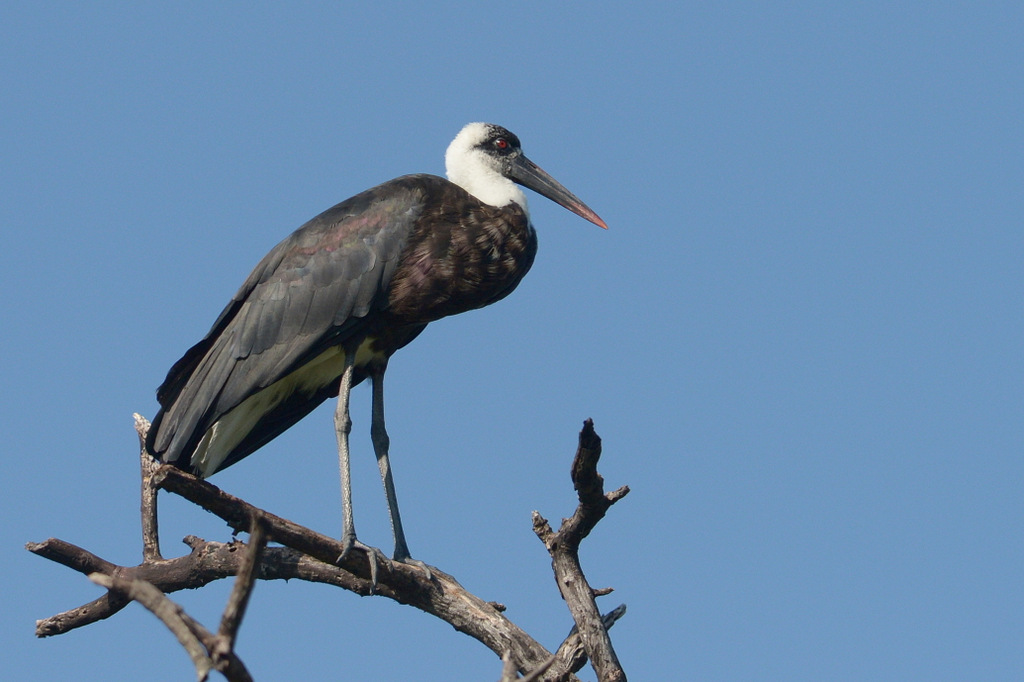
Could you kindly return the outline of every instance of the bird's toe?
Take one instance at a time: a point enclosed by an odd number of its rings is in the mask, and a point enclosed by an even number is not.
[[[421,560],[415,559],[409,556],[399,557],[396,556],[394,561],[419,568],[424,572],[428,580],[433,580],[433,576],[430,566]]]
[[[340,565],[348,556],[354,548],[365,553],[369,564],[370,578],[370,593],[374,592],[378,583],[379,565],[388,561],[387,557],[383,553],[379,548],[373,547],[361,542],[353,535],[347,535],[342,537],[343,551],[338,557],[335,563]]]

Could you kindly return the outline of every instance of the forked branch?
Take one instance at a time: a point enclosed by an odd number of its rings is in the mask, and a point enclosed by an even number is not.
[[[613,504],[628,494],[629,488],[624,486],[608,494],[604,494],[603,479],[597,471],[597,463],[601,454],[601,440],[594,430],[592,420],[587,419],[580,434],[578,450],[573,462],[571,476],[580,501],[575,513],[563,522],[558,532],[552,531],[548,521],[537,512],[533,514],[534,531],[549,550],[557,584],[576,623],[585,652],[602,682],[625,682],[626,678],[612,646],[607,627],[603,621],[595,600],[595,592],[588,583],[582,571],[578,551],[581,542],[593,529]]]
[[[504,616],[504,607],[469,593],[450,575],[432,566],[429,574],[405,563],[383,562],[375,583],[371,582],[370,561],[365,550],[355,548],[338,561],[344,547],[341,542],[257,508],[171,466],[154,467],[146,452],[142,452],[142,497],[143,563],[132,567],[118,566],[70,543],[55,539],[27,545],[28,550],[81,572],[108,589],[107,594],[93,602],[37,622],[37,637],[61,634],[113,615],[132,600],[139,601],[171,628],[190,656],[202,681],[215,669],[234,682],[252,679],[233,647],[255,579],[298,579],[334,585],[362,595],[377,594],[428,612],[484,644],[506,661],[502,679],[509,679],[509,667],[536,680],[572,680],[590,656],[601,680],[626,678],[605,675],[617,665],[606,631],[626,610],[622,605],[602,619],[577,562],[567,570],[552,547],[571,546],[571,555],[611,504],[629,490],[624,488],[606,497],[593,483],[597,460],[580,459],[582,451],[592,453],[594,440],[600,445],[589,419],[580,435],[580,448],[573,466],[573,479],[581,500],[570,529],[542,535],[552,554],[557,579],[577,626],[553,654]],[[225,520],[237,532],[249,532],[249,543],[208,541],[190,536],[184,540],[192,552],[179,558],[163,559],[159,551],[156,518],[156,492],[159,488],[183,497]],[[166,596],[179,590],[196,588],[235,575],[236,581],[216,635],[195,621]],[[137,415],[136,427],[143,442],[149,423]],[[564,587],[565,580],[577,581],[577,590]]]

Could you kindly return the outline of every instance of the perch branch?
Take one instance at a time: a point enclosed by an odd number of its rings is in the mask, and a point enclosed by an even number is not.
[[[568,588],[562,590],[578,626],[553,655],[503,615],[504,605],[487,602],[466,591],[453,577],[433,567],[429,575],[414,567],[385,560],[374,588],[371,579],[371,566],[366,551],[355,548],[336,564],[343,548],[340,542],[257,508],[171,466],[154,466],[142,444],[142,497],[143,563],[133,567],[119,566],[70,543],[55,539],[26,545],[28,550],[81,572],[108,587],[108,593],[93,602],[37,622],[37,637],[60,634],[113,615],[134,598],[158,614],[190,653],[201,679],[214,668],[233,681],[245,682],[251,679],[233,650],[235,640],[255,579],[298,579],[335,585],[363,596],[376,593],[434,615],[486,645],[528,678],[549,682],[578,681],[574,674],[590,656],[614,657],[614,652],[591,633],[596,627],[605,633],[625,609],[621,606],[601,621],[593,601],[594,591],[587,586],[576,557],[575,568],[580,578],[561,566],[564,547],[570,547],[572,555],[609,506],[628,492],[627,487],[605,496],[595,467],[601,444],[588,419],[573,466],[573,480],[580,497],[580,507],[557,534],[535,513],[535,529],[550,549],[559,586],[575,580],[588,597],[598,625],[591,624],[589,612],[576,613],[581,596]],[[156,519],[156,492],[161,488],[187,499],[225,520],[235,530],[250,533],[248,546],[238,541],[227,543],[213,542],[190,536],[184,540],[191,550],[187,555],[170,560],[160,557]],[[210,632],[164,596],[182,589],[192,589],[236,575],[235,585],[216,635]],[[143,445],[149,422],[136,414],[136,430]],[[600,679],[626,679],[602,676],[610,664],[601,663]],[[206,650],[199,657],[196,641]],[[266,547],[268,540],[285,546]]]
[[[456,629],[473,637],[495,652],[510,650],[523,669],[531,670],[551,656],[547,650],[509,620],[491,604],[468,592],[451,576],[431,566],[430,579],[417,567],[385,560],[373,591],[401,603],[411,605],[446,621]],[[248,531],[252,515],[259,512],[267,524],[268,533],[273,540],[330,565],[338,559],[344,548],[341,542],[257,508],[173,467],[163,466],[154,477],[154,485],[185,498],[221,518],[237,531]],[[359,594],[371,594],[371,566],[366,551],[358,547],[353,549],[339,562],[341,567],[361,580]]]

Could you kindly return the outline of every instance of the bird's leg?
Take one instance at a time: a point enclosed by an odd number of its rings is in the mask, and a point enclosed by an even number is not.
[[[351,488],[349,446],[348,441],[351,428],[351,420],[349,412],[349,401],[354,363],[354,353],[346,352],[344,368],[341,378],[339,389],[339,396],[334,419],[337,439],[342,499],[343,525],[342,542],[346,545],[345,554],[349,550],[356,538],[355,534],[351,496]]]
[[[402,562],[410,556],[404,534],[399,511],[388,454],[390,440],[386,430],[384,416],[383,383],[384,367],[372,369],[370,373],[372,384],[372,407],[371,438],[384,487],[395,544],[394,559]]]
[[[377,557],[379,550],[368,547],[357,540],[354,525],[351,491],[349,444],[348,440],[351,429],[351,420],[349,410],[349,403],[355,360],[355,351],[346,350],[344,369],[340,381],[338,402],[334,417],[337,439],[342,498],[343,526],[341,542],[344,548],[337,562],[342,561],[355,546],[366,550],[370,566],[371,580],[371,588],[377,584]]]
[[[386,363],[375,366],[370,370],[372,385],[372,407],[371,438],[384,487],[394,539],[395,547],[393,557],[395,561],[416,565],[423,568],[429,579],[431,574],[428,566],[423,562],[412,558],[409,552],[401,520],[388,454],[390,442],[385,426],[383,381]]]

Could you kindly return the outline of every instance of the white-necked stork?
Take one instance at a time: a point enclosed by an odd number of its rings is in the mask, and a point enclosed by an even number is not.
[[[205,478],[237,462],[282,433],[328,398],[339,396],[335,416],[343,495],[343,542],[347,551],[357,544],[352,514],[348,453],[350,387],[369,377],[372,382],[372,441],[384,484],[395,543],[394,560],[412,562],[402,527],[388,459],[388,441],[384,421],[383,377],[391,354],[414,339],[433,320],[492,304],[512,292],[533,264],[538,242],[520,185],[536,191],[600,227],[607,227],[598,215],[524,155],[517,137],[503,127],[473,122],[461,129],[445,154],[448,179],[426,174],[405,175],[356,195],[313,218],[272,249],[255,268],[205,336],[174,364],[157,393],[160,408],[148,432],[147,447],[155,458]]]

